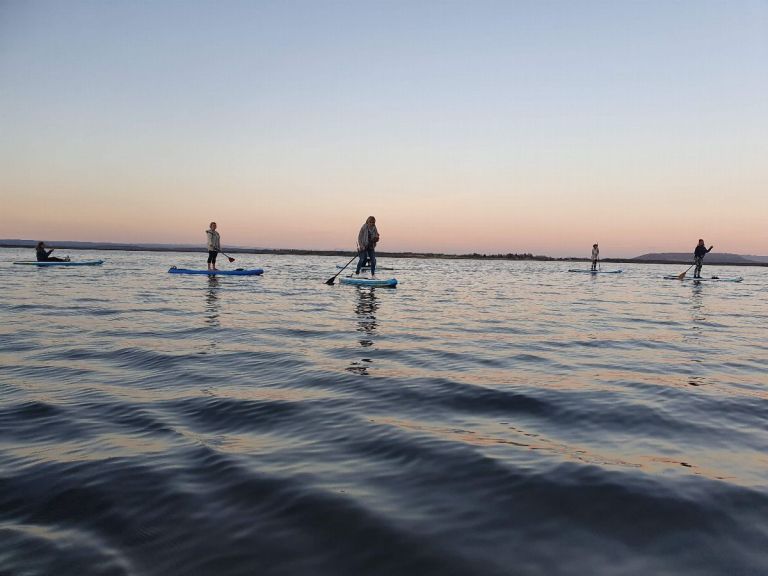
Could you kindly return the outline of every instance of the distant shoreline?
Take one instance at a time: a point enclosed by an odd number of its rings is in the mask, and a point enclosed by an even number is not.
[[[591,258],[581,257],[552,257],[544,255],[534,255],[530,253],[484,254],[476,253],[454,254],[407,252],[377,252],[378,257],[388,258],[435,259],[466,260],[580,262],[591,262]],[[171,245],[146,245],[65,241],[47,243],[51,246],[59,250],[122,251],[150,252],[207,253],[203,247]],[[314,256],[330,256],[349,257],[355,254],[351,251],[336,250],[281,249],[229,247],[226,252],[232,254],[303,255]],[[660,264],[675,264],[682,265],[691,264],[690,260],[636,259],[628,258],[607,258],[599,261],[603,263]],[[0,248],[19,248],[34,249],[36,241],[15,240],[13,241],[0,241]],[[768,263],[756,262],[725,262],[713,260],[705,264],[712,265],[737,266],[751,266],[766,267]]]

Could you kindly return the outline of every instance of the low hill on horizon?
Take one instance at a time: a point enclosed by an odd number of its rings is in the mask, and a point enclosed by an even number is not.
[[[145,243],[74,241],[46,241],[47,246],[61,249],[90,250],[156,251],[181,252],[204,252],[206,248],[202,244]],[[389,257],[422,258],[481,259],[514,260],[590,261],[588,257],[554,257],[527,253],[485,254],[475,253],[457,254],[406,252],[390,252],[382,251],[379,255]],[[227,252],[236,253],[298,254],[331,255],[348,255],[351,251],[342,249],[319,250],[315,249],[290,249],[255,247],[232,246],[227,248]],[[684,253],[648,253],[640,256],[624,258],[620,257],[613,258],[609,257],[601,259],[606,262],[671,263],[691,263],[692,253]],[[768,256],[744,256],[737,254],[711,252],[705,259],[705,264],[756,265],[768,265]],[[0,239],[0,247],[9,248],[34,248],[36,241],[23,239]]]
[[[768,263],[768,257],[751,257],[730,253],[719,253],[712,251],[705,258],[705,264],[745,264]],[[630,259],[641,261],[652,261],[682,263],[687,263],[692,262],[693,258],[692,253],[687,252],[683,253],[649,253]]]

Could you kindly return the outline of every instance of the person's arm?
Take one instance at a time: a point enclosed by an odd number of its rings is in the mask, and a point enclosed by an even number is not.
[[[358,236],[358,251],[365,250],[367,248],[366,229],[366,224],[360,230]]]
[[[51,248],[53,249],[48,250],[46,253],[46,257],[50,257],[51,253],[56,249]]]
[[[709,253],[713,248],[712,244],[706,251],[706,253]]]

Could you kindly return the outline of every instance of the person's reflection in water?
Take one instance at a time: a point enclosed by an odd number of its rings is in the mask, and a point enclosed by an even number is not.
[[[364,348],[368,348],[374,345],[373,337],[378,326],[375,315],[379,305],[375,287],[357,287],[357,302],[355,307],[355,311],[358,316],[358,323],[357,331],[362,333],[359,343]],[[369,366],[373,361],[369,358],[362,358],[359,362],[355,361],[345,370],[363,375],[368,375],[368,370]]]
[[[684,338],[686,342],[699,344],[697,343],[705,337],[704,330],[707,324],[706,311],[702,283],[694,283],[692,287],[691,304],[691,317],[692,325],[690,329],[685,331]],[[691,361],[698,362],[702,361],[695,354]]]
[[[702,342],[706,337],[705,331],[708,324],[707,317],[707,310],[705,304],[705,287],[699,282],[695,282],[692,287],[691,300],[691,320],[692,324],[690,328],[685,330],[683,337],[685,343],[695,347],[695,352],[691,355],[692,369],[693,374],[682,375],[685,384],[692,386],[701,386],[708,383],[705,377],[695,373],[700,372],[701,366],[706,357],[698,352],[702,346]]]
[[[702,294],[703,286],[699,283],[694,283],[692,287],[692,296],[691,300],[692,306],[692,320],[694,327],[700,330],[702,325],[707,324],[707,319],[705,315],[706,311],[703,292]]]
[[[205,321],[209,328],[216,328],[220,327],[219,315],[220,307],[219,297],[218,293],[219,289],[219,279],[214,275],[208,276],[208,289],[206,293],[205,316]]]

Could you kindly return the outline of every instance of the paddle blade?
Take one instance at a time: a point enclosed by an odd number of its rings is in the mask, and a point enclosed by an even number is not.
[[[687,273],[687,271],[686,271],[682,273],[676,278],[679,280],[683,280],[685,277]]]
[[[325,283],[325,284],[333,286],[335,281],[336,276],[329,278]]]
[[[235,259],[231,257],[228,257],[229,262],[231,263],[235,261]]]

